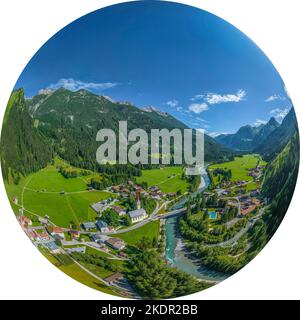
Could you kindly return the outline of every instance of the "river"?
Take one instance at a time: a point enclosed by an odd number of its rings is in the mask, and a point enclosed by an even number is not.
[[[174,266],[179,269],[200,279],[211,281],[221,281],[227,278],[229,275],[218,272],[212,270],[198,263],[197,260],[190,256],[185,248],[183,241],[178,231],[177,217],[171,217],[166,220],[166,259],[169,261],[170,265]],[[205,172],[202,177],[200,186],[198,190],[192,194],[192,197],[196,196],[198,193],[202,193],[206,189],[210,182],[209,176]],[[172,209],[178,209],[183,207],[186,202],[188,198],[184,197],[181,201],[174,205]]]

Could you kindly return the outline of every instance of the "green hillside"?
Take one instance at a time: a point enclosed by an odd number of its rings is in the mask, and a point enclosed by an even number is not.
[[[48,92],[44,94],[40,94],[26,101],[27,106],[33,118],[37,120],[39,130],[46,136],[54,142],[54,150],[59,156],[75,166],[88,168],[94,170],[96,165],[95,156],[99,144],[95,139],[97,131],[104,128],[112,129],[114,132],[118,132],[119,121],[127,120],[129,130],[136,128],[141,128],[149,133],[151,129],[160,129],[164,128],[171,130],[175,128],[184,129],[188,128],[185,124],[176,119],[168,113],[162,112],[153,108],[141,109],[136,107],[129,103],[121,102],[114,102],[106,97],[94,94],[85,90],[79,90],[75,92],[61,88],[54,91]],[[223,160],[231,154],[225,147],[221,146],[211,137],[205,135],[205,157],[206,161]]]
[[[46,166],[50,162],[52,155],[50,144],[34,126],[34,121],[29,114],[25,104],[24,95],[24,91],[21,89],[13,92],[9,100],[4,119],[1,136],[1,158],[2,172],[4,179],[13,178],[14,182],[18,182],[20,178],[20,174],[25,176]]]
[[[280,154],[276,156],[274,160],[269,163],[266,170],[265,177],[262,187],[263,195],[272,200],[269,208],[267,212],[267,216],[266,221],[267,223],[269,236],[273,235],[281,222],[287,210],[293,195],[297,180],[299,165],[299,158],[300,154],[299,149],[299,135],[297,131]]]

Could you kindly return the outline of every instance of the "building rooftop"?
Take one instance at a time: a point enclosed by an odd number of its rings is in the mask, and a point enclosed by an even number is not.
[[[100,219],[96,222],[96,224],[98,227],[99,228],[103,228],[108,227],[108,224],[104,221]]]
[[[142,216],[144,217],[148,215],[147,214],[145,210],[146,209],[141,208],[136,210],[131,211],[128,213],[131,219],[132,218],[136,218]]]
[[[112,246],[114,246],[125,245],[125,243],[122,239],[116,238],[110,238],[106,240],[106,243]]]
[[[95,224],[96,223],[90,222],[86,222],[82,224],[83,228],[86,229],[92,229],[96,227]]]
[[[59,249],[59,248],[54,241],[49,241],[51,242],[48,242],[44,244],[48,249],[52,251],[55,250]]]
[[[118,213],[120,213],[124,211],[124,209],[118,206],[112,206],[112,209]]]
[[[55,226],[54,228],[53,226],[53,230],[52,233],[63,233],[64,232],[62,228],[60,227]]]
[[[103,206],[103,203],[102,205],[100,202],[96,203],[95,203],[90,206],[97,212],[99,212]]]

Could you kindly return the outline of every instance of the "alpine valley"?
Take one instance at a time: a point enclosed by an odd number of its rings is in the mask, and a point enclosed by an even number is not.
[[[299,163],[299,134],[295,112],[292,107],[281,123],[271,117],[267,123],[256,127],[248,125],[240,128],[235,134],[219,135],[215,139],[205,134],[205,171],[199,176],[185,176],[184,165],[142,165],[98,164],[95,157],[98,146],[95,137],[99,129],[108,128],[117,131],[119,121],[128,120],[128,129],[141,128],[148,132],[152,129],[187,129],[187,125],[169,114],[152,107],[142,109],[128,102],[117,102],[108,97],[83,90],[74,91],[59,88],[54,90],[43,90],[31,98],[26,98],[23,88],[13,91],[9,100],[4,118],[1,137],[1,167],[6,189],[11,205],[22,228],[42,254],[58,268],[75,279],[97,290],[123,297],[150,299],[161,299],[177,297],[208,288],[241,269],[259,253],[275,232],[282,220],[291,200],[297,179]],[[183,260],[179,261],[179,250],[183,255]]]

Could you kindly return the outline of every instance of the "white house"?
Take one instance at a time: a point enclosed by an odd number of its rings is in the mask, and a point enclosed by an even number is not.
[[[132,223],[135,223],[143,220],[147,217],[147,213],[146,213],[145,209],[142,208],[128,212],[128,214]]]

